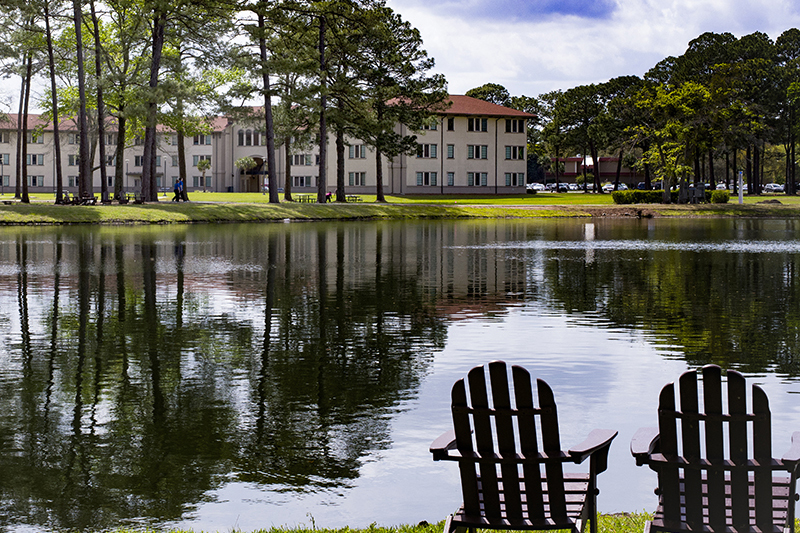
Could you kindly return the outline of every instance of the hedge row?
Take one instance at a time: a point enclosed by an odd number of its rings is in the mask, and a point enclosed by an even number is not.
[[[629,190],[625,191],[616,191],[612,193],[612,199],[617,204],[643,204],[662,203],[663,199],[663,192],[660,190]],[[713,191],[706,191],[706,202],[717,203],[728,203],[731,194],[725,190]],[[671,199],[672,203],[678,203],[678,191],[670,191]]]

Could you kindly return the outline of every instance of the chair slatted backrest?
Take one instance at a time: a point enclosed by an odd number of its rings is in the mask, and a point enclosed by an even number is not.
[[[659,475],[659,487],[661,491],[665,523],[681,522],[681,499],[679,483],[679,470],[683,469],[685,484],[685,522],[693,528],[701,529],[705,525],[716,531],[724,530],[726,523],[726,472],[730,477],[730,511],[733,528],[746,528],[749,522],[750,499],[748,478],[752,471],[755,479],[755,507],[756,525],[765,530],[772,530],[772,478],[771,423],[767,396],[759,386],[753,384],[753,414],[746,413],[746,394],[745,379],[736,371],[727,371],[728,406],[727,413],[723,412],[722,370],[714,364],[702,368],[703,407],[700,411],[697,371],[686,372],[679,379],[680,410],[676,409],[674,384],[670,383],[662,389],[659,405],[660,452],[670,462],[670,467],[661,469]],[[725,457],[725,426],[727,426],[728,457]],[[753,441],[752,463],[748,455],[748,444]],[[707,485],[707,493],[703,495],[702,482]],[[676,461],[681,455],[687,464]],[[748,437],[748,423],[753,425]]]
[[[556,407],[551,388],[543,381],[537,380],[539,407],[534,406],[530,373],[522,367],[512,366],[514,406],[511,402],[506,363],[499,361],[488,364],[489,382],[487,387],[485,366],[475,367],[468,373],[467,380],[459,379],[452,388],[452,408],[457,447],[462,457],[459,461],[465,513],[472,516],[483,515],[489,518],[500,518],[502,500],[507,518],[519,518],[542,519],[546,517],[546,500],[552,518],[567,518],[564,492],[556,489],[563,486],[563,474],[560,461],[561,453]],[[549,488],[548,499],[543,496],[541,467],[543,461]],[[541,452],[554,460],[541,459],[537,434],[537,416],[539,420],[542,435]],[[480,506],[478,484],[479,477],[484,498],[482,510]]]

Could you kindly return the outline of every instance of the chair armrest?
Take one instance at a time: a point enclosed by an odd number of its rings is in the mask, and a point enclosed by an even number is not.
[[[782,460],[783,464],[797,464],[800,460],[800,432],[793,432],[791,439],[791,446],[789,450],[783,455]]]
[[[646,458],[655,450],[660,437],[658,428],[649,427],[647,428],[640,428],[635,434],[631,441],[630,448],[632,454],[636,460],[637,466],[642,466],[645,462]]]
[[[433,442],[430,446],[430,451],[433,455],[434,461],[445,459],[449,457],[448,451],[456,448],[456,444],[455,431],[451,429],[443,434],[433,441]]]
[[[571,460],[576,463],[580,463],[597,452],[601,455],[607,455],[611,442],[617,435],[618,431],[603,429],[594,429],[589,434],[585,440],[579,444],[570,448],[567,452]],[[603,468],[599,471],[601,472],[606,469]]]

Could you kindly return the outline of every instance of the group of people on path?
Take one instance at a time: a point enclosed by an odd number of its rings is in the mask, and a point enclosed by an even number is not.
[[[173,187],[174,196],[172,199],[173,202],[185,201],[189,201],[187,192],[186,192],[183,180],[182,178],[178,178]]]

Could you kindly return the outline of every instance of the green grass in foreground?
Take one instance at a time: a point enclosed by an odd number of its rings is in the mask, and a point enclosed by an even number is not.
[[[309,528],[305,527],[292,528],[276,527],[260,530],[253,533],[442,533],[444,521],[437,524],[410,526],[380,527],[373,524],[369,528],[359,529],[344,528],[340,529],[318,529],[314,527]],[[598,523],[598,533],[625,533],[642,532],[646,521],[651,517],[646,513],[619,513],[608,515],[600,515]],[[111,533],[140,533],[135,530],[116,530]],[[795,533],[800,533],[800,521],[797,521],[795,529]],[[201,532],[175,531],[169,533],[199,533]],[[154,530],[146,530],[150,533],[168,533]]]
[[[281,221],[286,220],[359,220],[445,218],[537,218],[545,217],[630,216],[636,211],[673,217],[800,217],[800,197],[776,196],[747,198],[745,203],[684,205],[642,204],[615,206],[609,194],[587,194],[579,193],[502,196],[387,197],[387,203],[376,203],[374,196],[361,195],[363,202],[322,204],[289,202],[269,204],[267,195],[256,193],[191,193],[189,203],[172,203],[168,197],[159,197],[160,201],[141,205],[56,206],[51,195],[32,195],[30,204],[0,205],[0,225],[75,224],[153,224]],[[781,204],[758,204],[767,199],[777,199]],[[13,197],[6,193],[0,200]]]
[[[276,527],[259,530],[252,533],[439,533],[443,531],[444,521],[437,524],[406,525],[391,527],[381,527],[374,524],[366,528],[361,529],[353,528],[330,529],[301,526],[296,528]],[[650,516],[645,513],[622,513],[610,515],[601,515],[598,522],[598,533],[619,533],[642,532],[645,522]],[[197,531],[172,530],[168,531],[147,529],[146,533],[202,533]],[[113,533],[142,533],[143,530],[121,529],[110,532]]]

